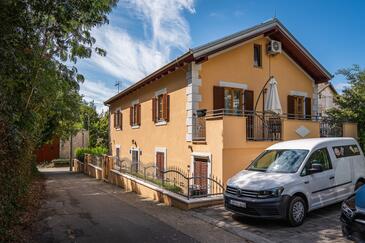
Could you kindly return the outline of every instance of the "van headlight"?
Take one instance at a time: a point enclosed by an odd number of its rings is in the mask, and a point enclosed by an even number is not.
[[[262,198],[279,197],[284,190],[284,188],[282,187],[277,187],[272,189],[259,191],[258,197]]]

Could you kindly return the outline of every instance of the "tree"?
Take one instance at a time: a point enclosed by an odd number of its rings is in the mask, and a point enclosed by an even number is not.
[[[34,0],[5,0],[0,2],[0,17],[1,21],[0,30],[0,163],[0,241],[8,241],[12,235],[7,230],[15,221],[14,213],[18,206],[19,197],[25,193],[31,177],[31,163],[35,148],[56,135],[65,136],[76,132],[80,123],[80,113],[81,97],[79,93],[79,83],[84,79],[74,66],[79,58],[89,58],[93,51],[101,55],[107,54],[101,49],[94,46],[95,41],[90,32],[92,28],[108,23],[107,15],[115,4],[116,0],[46,0],[42,1]]]
[[[90,147],[100,146],[108,148],[108,114],[104,113],[98,114],[95,106],[93,102],[83,102],[80,114],[84,129],[89,130],[89,134]]]
[[[365,143],[365,69],[361,69],[359,65],[354,65],[349,68],[341,69],[336,73],[339,75],[343,75],[348,81],[349,87],[344,89],[342,94],[335,98],[335,103],[339,106],[336,108],[334,108],[329,111],[329,114],[332,119],[336,121],[350,121],[358,123],[359,135],[360,142],[363,146]]]

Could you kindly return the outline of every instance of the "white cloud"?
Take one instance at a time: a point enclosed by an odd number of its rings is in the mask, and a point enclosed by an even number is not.
[[[105,85],[105,83],[99,81],[95,81],[85,80],[83,84],[80,85],[80,93],[84,96],[84,100],[89,101],[94,101],[98,112],[100,113],[102,110],[106,111],[107,107],[103,105],[103,102],[112,96],[116,94],[116,90],[109,88]]]
[[[348,88],[350,86],[349,83],[345,82],[342,82],[334,84],[333,85],[337,91],[341,94],[345,88]]]
[[[111,25],[102,27],[94,30],[93,34],[96,39],[96,44],[107,51],[107,57],[102,57],[94,54],[89,61],[92,65],[99,67],[106,73],[120,79],[135,82],[167,63],[171,58],[171,54],[172,50],[177,49],[181,51],[186,51],[190,43],[189,26],[182,14],[184,10],[194,13],[193,0],[172,0],[168,1],[152,0],[126,0],[119,3],[125,8],[132,12],[142,23],[146,31],[144,38],[136,38],[124,30],[116,26]]]

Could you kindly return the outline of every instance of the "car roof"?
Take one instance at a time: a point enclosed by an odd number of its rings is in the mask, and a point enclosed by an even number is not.
[[[291,140],[277,143],[267,148],[266,150],[285,149],[302,149],[311,150],[321,145],[325,146],[330,145],[334,145],[353,144],[357,144],[356,140],[354,138],[346,137],[334,137],[332,138],[311,138],[305,139]]]

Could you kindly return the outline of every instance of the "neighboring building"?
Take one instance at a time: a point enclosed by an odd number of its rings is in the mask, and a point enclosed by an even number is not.
[[[110,136],[112,155],[137,164],[141,167],[145,165],[154,164],[163,170],[172,167],[181,168],[197,176],[214,176],[225,182],[231,176],[244,168],[263,150],[277,141],[320,136],[320,124],[311,116],[318,115],[318,84],[329,82],[331,75],[289,32],[278,20],[274,19],[267,22],[188,51],[183,55],[107,100],[105,104],[109,106],[110,116]],[[284,114],[280,116],[262,114],[265,95],[259,95],[270,76],[274,76],[277,81],[278,92]],[[270,55],[266,50],[269,43],[273,44]],[[200,181],[195,183],[207,184],[208,181]],[[253,111],[257,102],[257,112]]]
[[[323,83],[319,84],[318,88],[319,90],[319,114],[321,115],[325,115],[325,114],[328,109],[336,107],[336,104],[334,103],[334,99],[337,94],[338,96],[338,94],[332,83],[328,82],[329,83]]]
[[[40,163],[46,161],[51,161],[54,159],[62,158],[65,159],[69,159],[70,157],[70,141],[68,140],[63,141],[58,138],[54,138],[49,144],[44,144],[41,148],[36,151],[36,159],[37,163]],[[86,130],[81,130],[72,138],[73,152],[74,157],[76,154],[76,148],[83,147],[88,147],[89,145],[89,132]]]
[[[73,156],[77,155],[76,154],[76,149],[82,147],[84,148],[89,146],[89,131],[82,129],[84,130],[79,131],[76,135],[72,137],[72,148]],[[60,141],[60,148],[59,146],[60,152],[60,158],[69,159],[70,157],[70,139],[64,141]]]

